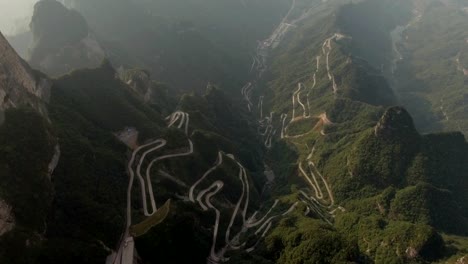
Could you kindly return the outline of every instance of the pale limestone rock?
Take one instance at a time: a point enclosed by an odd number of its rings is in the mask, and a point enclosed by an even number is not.
[[[456,264],[468,264],[468,255],[466,256],[464,256],[460,258],[457,260]]]
[[[13,215],[11,206],[8,205],[4,200],[0,199],[0,236],[10,231],[14,228],[15,224],[15,220]]]
[[[48,166],[48,173],[49,181],[52,177],[52,175],[59,162],[61,153],[60,149],[60,145],[58,144],[57,143],[54,149],[54,154],[51,161],[50,162]]]
[[[0,32],[0,125],[3,120],[3,112],[10,108],[15,108],[21,106],[29,106],[35,109],[44,116],[46,116],[46,109],[42,101],[48,101],[50,96],[50,90],[52,83],[47,79],[34,72],[29,66],[14,50],[2,34]]]
[[[415,259],[418,255],[419,254],[417,250],[416,249],[412,247],[408,247],[405,252],[406,253],[406,257],[409,259]]]

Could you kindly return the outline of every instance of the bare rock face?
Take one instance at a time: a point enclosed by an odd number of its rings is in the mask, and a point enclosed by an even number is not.
[[[54,154],[48,166],[48,177],[50,181],[52,178],[53,173],[55,170],[59,162],[61,154],[60,145],[58,144],[56,144],[54,148]]]
[[[34,94],[37,92],[36,87],[36,81],[32,72],[26,64],[16,53],[7,41],[3,35],[0,35],[0,50],[1,68],[2,86],[7,86],[5,85],[13,82],[17,82],[14,84],[21,85],[27,92]]]
[[[121,80],[127,84],[138,96],[146,102],[150,101],[151,97],[151,87],[152,81],[150,75],[147,71],[141,70],[120,70],[119,76]]]
[[[120,131],[119,131],[113,134],[117,137],[117,138],[131,149],[133,150],[137,148],[138,146],[138,137],[139,133],[137,129],[132,127],[128,127]]]
[[[47,102],[50,96],[51,81],[44,76],[33,71],[28,65],[14,50],[2,34],[0,32],[0,113],[3,113],[8,108],[28,105],[34,108],[44,115],[46,115],[45,107],[41,104],[41,99]],[[0,120],[1,125],[2,120]]]
[[[460,258],[457,260],[456,264],[468,264],[468,255],[466,256],[464,256]]]
[[[8,205],[5,201],[0,199],[0,236],[10,231],[14,228],[15,224],[15,220],[13,215],[11,206]]]
[[[411,247],[408,247],[405,252],[406,253],[406,257],[409,259],[414,259],[418,256],[418,252],[415,248]]]
[[[410,115],[404,108],[400,107],[391,107],[386,111],[377,124],[374,129],[375,133],[375,136],[382,138],[407,138],[409,139],[418,134],[414,126],[413,121]]]
[[[162,83],[158,83],[152,80],[149,72],[144,70],[138,69],[126,69],[121,68],[117,71],[118,73],[118,78],[123,82],[127,84],[129,89],[137,96],[143,101],[148,104],[157,105],[161,108],[166,109],[172,109],[177,102],[171,99],[169,88]],[[169,113],[163,113],[166,114],[171,114]]]

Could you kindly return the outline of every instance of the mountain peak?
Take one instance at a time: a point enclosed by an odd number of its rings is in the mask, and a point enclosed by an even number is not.
[[[62,75],[75,69],[84,68],[97,68],[105,57],[105,52],[97,40],[90,34],[88,24],[82,15],[76,10],[67,9],[62,3],[52,0],[47,0],[36,3],[30,27],[33,34],[34,44],[31,50],[30,62],[32,66],[50,75]]]
[[[395,106],[386,110],[375,127],[375,136],[383,138],[390,138],[402,136],[404,137],[410,135],[418,134],[415,128],[412,118],[408,112],[403,107]]]

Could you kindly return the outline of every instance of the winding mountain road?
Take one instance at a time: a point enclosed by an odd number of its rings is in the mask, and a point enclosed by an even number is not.
[[[215,215],[213,226],[212,243],[207,263],[217,263],[229,261],[225,253],[235,250],[253,251],[273,226],[273,221],[292,213],[300,202],[306,203],[306,214],[313,210],[321,213],[328,223],[329,221],[322,212],[324,205],[328,202],[328,208],[332,207],[335,203],[331,187],[324,176],[317,169],[312,161],[307,161],[307,171],[300,162],[299,168],[304,177],[316,195],[308,195],[304,192],[299,193],[304,197],[290,206],[286,211],[272,215],[280,203],[276,199],[263,216],[259,217],[259,210],[255,211],[249,217],[250,186],[249,179],[246,169],[233,155],[219,151],[215,162],[195,183],[189,185],[168,174],[165,176],[177,181],[180,186],[189,186],[187,201],[195,204],[205,211],[213,211]],[[133,263],[134,243],[129,230],[132,225],[132,212],[131,197],[135,175],[140,184],[143,212],[146,217],[153,215],[158,210],[151,178],[152,169],[156,163],[162,160],[192,155],[194,151],[194,146],[189,136],[189,126],[190,118],[189,114],[181,111],[177,111],[166,118],[169,127],[175,127],[184,131],[189,145],[188,149],[177,153],[162,155],[153,158],[147,163],[148,157],[153,156],[168,144],[165,139],[156,139],[135,149],[127,165],[129,180],[127,195],[126,227],[114,263],[125,264]],[[238,176],[242,188],[226,228],[222,247],[217,245],[221,243],[218,238],[220,229],[226,225],[221,225],[221,213],[227,211],[220,208],[224,204],[213,201],[222,192],[225,186],[225,181],[212,179],[207,182],[210,175],[220,168],[226,160],[236,163],[239,171]],[[257,53],[253,57],[250,71],[256,70],[258,80],[267,69],[266,61],[269,51],[276,48],[290,29],[309,15],[309,10],[296,19],[291,21],[290,17],[296,6],[296,0],[292,0],[291,7],[278,26],[266,40],[260,41],[257,47]],[[317,56],[312,88],[307,90],[304,84],[299,82],[292,98],[293,110],[291,121],[286,126],[287,114],[281,114],[281,138],[291,138],[287,132],[290,124],[305,118],[312,118],[309,99],[311,90],[315,88],[317,81],[316,73],[319,72],[321,56]],[[264,144],[267,148],[271,148],[273,139],[277,132],[273,123],[274,112],[264,118],[264,95],[260,95],[257,106],[260,116],[259,134],[264,136]],[[338,39],[342,36],[336,33],[334,36],[326,40],[322,47],[326,60],[327,74],[333,86],[333,91],[336,95],[338,88],[330,69],[329,58],[332,49],[331,40]],[[255,86],[255,81],[251,81],[241,88],[241,93],[249,111],[253,111],[252,92]],[[319,119],[315,127],[333,124],[325,113],[313,117]],[[248,246],[246,241],[241,241],[251,229],[257,240],[253,245]],[[296,117],[296,102],[302,109],[302,116]],[[307,91],[307,101],[303,101],[303,95]],[[238,225],[242,228],[232,228]],[[207,188],[200,189],[202,185]],[[334,208],[333,213],[338,209]]]
[[[310,196],[301,190],[300,193],[306,200],[301,201],[306,204],[310,210],[312,210],[318,214],[321,218],[331,224],[329,218],[325,215],[323,211],[326,211],[333,219],[338,210],[342,212],[346,211],[346,209],[339,205],[336,205],[332,189],[330,185],[326,179],[322,174],[317,168],[313,161],[311,160],[315,149],[315,145],[311,152],[306,159],[308,167],[308,172],[304,169],[301,161],[298,166],[300,172],[307,182],[312,189],[314,194]],[[327,195],[325,198],[323,189],[327,190],[326,191]],[[317,179],[317,175],[319,177],[322,183]]]
[[[250,184],[246,170],[242,164],[232,155],[219,151],[215,164],[204,173],[201,178],[194,183],[190,188],[189,195],[190,202],[198,203],[203,210],[214,210],[216,217],[213,227],[213,238],[210,255],[208,259],[208,263],[217,263],[229,261],[229,258],[224,257],[227,252],[234,250],[240,250],[246,247],[246,242],[240,242],[240,238],[251,229],[261,225],[253,234],[258,235],[267,225],[267,230],[257,237],[257,241],[254,246],[244,250],[247,252],[251,252],[272,226],[272,220],[282,215],[289,214],[295,207],[290,208],[284,213],[273,217],[267,218],[280,201],[276,200],[263,217],[258,220],[256,220],[259,211],[255,211],[249,218],[248,215],[250,196]],[[211,199],[223,189],[224,185],[224,181],[217,180],[207,188],[202,190],[197,190],[201,183],[207,180],[207,177],[220,167],[225,161],[225,156],[232,162],[236,163],[239,169],[238,178],[242,185],[242,189],[233,211],[226,229],[224,245],[217,251],[218,235],[220,226],[221,210],[212,204]],[[233,227],[240,214],[241,229],[232,235]]]
[[[263,104],[264,96],[261,96],[259,97],[258,108],[260,112],[260,117],[262,120],[263,116]]]
[[[193,153],[193,143],[189,138],[189,151],[165,155],[153,159],[150,163],[146,170],[146,180],[141,173],[141,170],[145,160],[148,155],[154,153],[164,147],[168,142],[164,139],[156,139],[156,140],[138,147],[133,152],[127,166],[127,172],[129,176],[129,181],[127,189],[126,223],[125,229],[117,252],[111,255],[112,261],[109,263],[120,264],[133,264],[134,248],[134,239],[130,232],[130,228],[132,225],[132,198],[133,185],[136,174],[140,183],[142,204],[144,216],[148,217],[157,212],[157,207],[153,192],[153,188],[151,178],[151,169],[155,162],[162,160],[189,155]],[[188,135],[189,115],[181,111],[177,111],[167,118],[169,121],[168,127],[172,127],[178,122],[177,128],[184,129],[186,135]],[[151,213],[148,208],[146,192],[148,191],[151,205]],[[140,156],[139,153],[146,148],[149,148]],[[138,164],[136,168],[134,168],[136,159],[138,160]]]
[[[253,104],[251,100],[251,96],[253,88],[253,86],[251,82],[249,82],[241,89],[241,93],[244,98],[244,99],[247,103],[247,106],[249,111],[251,113]]]

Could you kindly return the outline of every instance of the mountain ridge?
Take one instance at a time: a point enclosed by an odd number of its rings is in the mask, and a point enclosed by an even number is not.
[[[115,59],[105,60],[96,67],[79,67],[51,81],[50,100],[43,103],[49,113],[45,118],[29,107],[8,108],[5,122],[0,128],[0,200],[8,216],[0,219],[10,230],[0,236],[0,263],[98,263],[115,261],[145,263],[238,263],[242,264],[361,263],[462,263],[467,253],[468,185],[468,144],[462,132],[425,133],[420,126],[420,119],[402,106],[399,92],[390,76],[395,48],[391,32],[408,18],[409,12],[424,10],[418,1],[365,0],[358,3],[347,3],[339,0],[319,1],[294,0],[281,12],[285,16],[258,46],[252,57],[251,71],[239,79],[230,77],[202,84],[189,78],[191,92],[178,94],[170,84],[163,84],[153,69],[129,68],[127,62],[114,68]],[[28,68],[9,46],[5,46],[12,55],[13,64]],[[379,41],[371,49],[362,49],[374,36]],[[51,176],[48,169],[56,160],[58,146],[59,160]],[[201,26],[198,32],[180,33],[205,36]],[[178,28],[187,30],[193,26],[181,23]],[[41,99],[26,91],[27,98]],[[194,21],[202,24],[214,17]],[[121,10],[123,2],[116,2],[116,9]],[[172,46],[174,52],[187,46]],[[148,49],[137,50],[149,57]],[[49,39],[62,47],[60,40]],[[185,79],[185,73],[173,75]],[[170,57],[184,62],[183,57]],[[5,74],[16,78],[13,71]]]
[[[50,82],[47,77],[38,72],[32,70],[23,59],[20,58],[5,38],[0,31],[0,57],[2,60],[0,76],[1,76],[0,83],[0,116],[3,116],[4,111],[10,108],[14,108],[27,105],[33,107],[41,114],[46,116],[47,114],[45,107],[41,101],[46,102],[49,100],[50,94]],[[3,117],[0,119],[0,123],[3,122]]]

